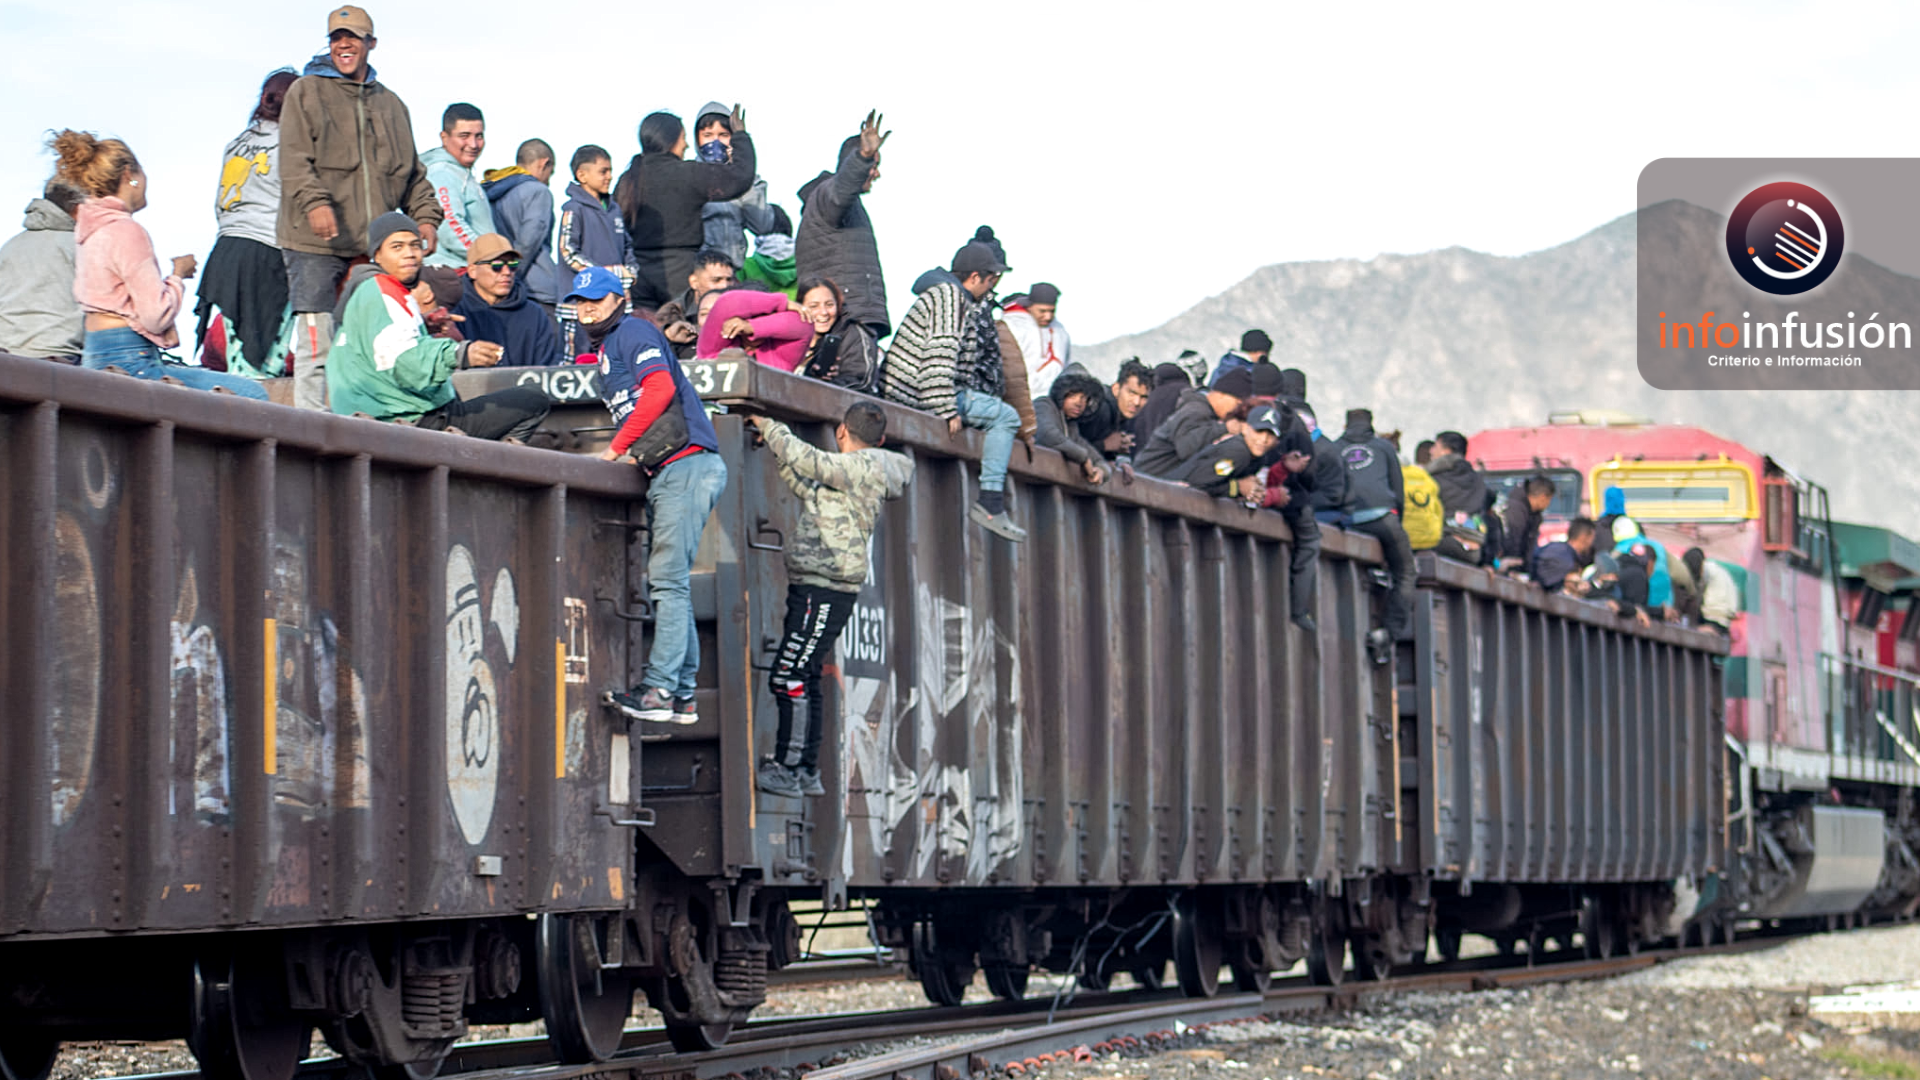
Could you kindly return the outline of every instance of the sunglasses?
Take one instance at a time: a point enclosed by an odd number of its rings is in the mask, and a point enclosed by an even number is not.
[[[516,270],[521,264],[521,259],[497,260],[487,263],[477,264],[489,267],[493,272],[498,273],[508,270]]]

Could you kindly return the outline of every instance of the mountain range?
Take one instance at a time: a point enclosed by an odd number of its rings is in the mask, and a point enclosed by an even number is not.
[[[1614,410],[1666,422],[1701,426],[1745,444],[1829,489],[1834,517],[1890,527],[1920,537],[1920,469],[1899,467],[1920,457],[1920,428],[1911,417],[1916,400],[1901,392],[1792,391],[1664,391],[1643,382],[1635,360],[1636,214],[1627,214],[1562,245],[1520,256],[1497,256],[1456,247],[1419,254],[1273,264],[1152,330],[1075,348],[1075,358],[1105,376],[1131,355],[1156,364],[1193,347],[1214,361],[1253,326],[1269,332],[1277,365],[1303,369],[1309,378],[1309,398],[1331,428],[1347,408],[1371,407],[1379,430],[1403,429],[1405,447],[1436,432],[1541,424],[1555,411]],[[1684,203],[1665,203],[1640,213],[1676,215],[1675,227],[1707,228],[1718,215]]]

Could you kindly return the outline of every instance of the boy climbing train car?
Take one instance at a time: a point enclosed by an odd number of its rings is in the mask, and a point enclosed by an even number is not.
[[[785,626],[769,683],[780,716],[774,754],[759,765],[758,787],[769,794],[793,796],[825,794],[817,764],[825,709],[820,692],[821,670],[852,610],[867,574],[869,543],[882,502],[902,495],[914,471],[914,461],[905,455],[880,449],[886,430],[885,412],[871,401],[852,404],[835,432],[838,453],[815,448],[779,421],[763,417],[749,417],[779,463],[779,473],[801,502],[784,554],[789,580]]]

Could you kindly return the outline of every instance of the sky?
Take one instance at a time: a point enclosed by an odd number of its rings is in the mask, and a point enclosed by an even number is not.
[[[409,104],[420,149],[434,147],[444,105],[469,100],[487,113],[489,143],[479,168],[509,165],[522,138],[544,137],[563,159],[585,141],[607,146],[623,169],[642,116],[660,108],[686,115],[711,98],[743,104],[773,199],[797,212],[796,188],[826,167],[870,107],[882,110],[892,134],[869,202],[897,322],[914,276],[949,258],[982,222],[997,229],[1013,267],[1002,293],[1045,279],[1061,287],[1060,318],[1082,342],[1150,328],[1268,264],[1463,247],[1511,256],[1559,244],[1634,208],[1635,178],[1660,156],[1898,156],[1912,152],[1907,123],[1920,72],[1908,57],[1920,10],[1892,4],[1304,5],[1261,3],[938,5],[732,2],[716,8],[606,5],[587,18],[570,7],[493,0],[401,5],[372,0],[378,77]],[[327,8],[282,0],[259,5],[103,0],[86,4],[0,1],[10,56],[0,73],[0,194],[22,207],[51,173],[46,131],[68,126],[127,139],[150,176],[150,205],[140,216],[162,257],[210,250],[221,147],[244,127],[265,74],[323,50]]]

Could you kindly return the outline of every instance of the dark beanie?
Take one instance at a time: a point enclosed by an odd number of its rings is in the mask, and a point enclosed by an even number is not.
[[[1275,398],[1281,395],[1283,381],[1280,371],[1271,364],[1262,362],[1253,364],[1249,369],[1252,395],[1256,397]]]
[[[413,219],[406,214],[399,211],[388,211],[375,219],[369,227],[368,254],[370,258],[376,253],[386,238],[396,232],[418,232],[418,226]]]
[[[1029,291],[1028,298],[1030,304],[1057,305],[1060,294],[1058,287],[1050,283],[1042,282],[1033,285]]]
[[[1272,342],[1269,336],[1262,330],[1254,329],[1244,332],[1240,342],[1240,351],[1245,352],[1267,352],[1271,350]]]
[[[1252,376],[1246,368],[1235,368],[1220,376],[1210,389],[1243,400],[1251,396],[1253,391]]]
[[[1280,370],[1281,384],[1281,395],[1298,399],[1305,399],[1307,395],[1307,378],[1302,370],[1295,368],[1288,368]]]

